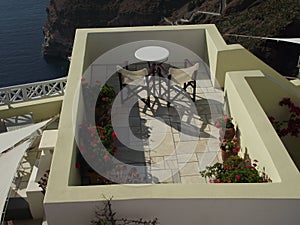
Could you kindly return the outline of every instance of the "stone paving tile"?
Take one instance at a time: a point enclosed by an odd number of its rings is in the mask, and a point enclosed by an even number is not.
[[[151,174],[153,178],[151,178],[158,181],[156,182],[163,183],[173,183],[173,174],[171,170],[151,170]]]
[[[181,183],[186,184],[202,183],[206,183],[206,182],[205,178],[202,178],[199,174],[198,176],[196,175],[192,176],[181,176]]]
[[[166,169],[170,169],[173,170],[178,169],[178,164],[177,159],[175,160],[165,160],[165,167]]]
[[[192,154],[183,154],[177,155],[178,161],[178,163],[193,162],[197,162],[198,160],[195,153],[190,153]]]
[[[156,157],[150,157],[151,167],[152,170],[157,170],[157,169],[161,170],[166,169],[164,158],[163,156],[160,156]]]
[[[200,81],[206,85],[201,85],[199,81],[197,84],[197,99],[196,103],[197,115],[190,114],[190,102],[185,93],[176,92],[171,94],[177,98],[172,102],[171,107],[167,107],[166,101],[151,97],[151,108],[147,107],[144,102],[140,101],[135,109],[131,111],[130,119],[135,121],[130,122],[131,130],[137,137],[141,137],[142,141],[136,145],[142,144],[144,159],[147,170],[152,177],[152,183],[202,183],[206,181],[199,174],[200,169],[214,162],[220,161],[218,134],[218,129],[214,127],[214,119],[223,114],[223,106],[222,102],[223,94],[222,90],[214,90],[209,79]],[[139,126],[137,119],[141,121]]]
[[[195,175],[199,175],[199,171],[200,171],[199,169],[198,162],[190,162],[186,163],[179,163],[180,172],[180,176],[182,177],[184,176]]]
[[[218,157],[219,151],[215,151],[217,152],[210,152],[200,153],[196,153],[199,165],[200,170],[202,170],[206,168],[206,166],[212,165],[212,164],[217,161],[214,160],[217,160],[218,162]]]
[[[198,141],[191,141],[187,142],[177,142],[176,145],[176,153],[179,158],[179,155],[184,154],[192,154],[197,151],[196,150],[198,145]]]
[[[152,133],[149,139],[149,147],[151,151],[150,154],[153,156],[158,156],[171,155],[172,152],[174,152],[174,145],[173,138],[171,133],[164,133],[166,134],[160,133]]]

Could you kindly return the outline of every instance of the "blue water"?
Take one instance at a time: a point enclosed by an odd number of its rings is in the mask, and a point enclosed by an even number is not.
[[[18,0],[0,0],[0,87],[8,86],[62,77],[66,75],[67,67],[63,62],[47,63],[43,57],[42,58],[41,46],[43,39],[42,27],[46,19],[46,7],[49,1],[47,0],[26,0],[22,1]]]

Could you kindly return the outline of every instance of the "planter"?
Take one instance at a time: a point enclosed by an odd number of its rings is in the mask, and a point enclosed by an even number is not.
[[[237,153],[233,154],[225,151],[221,149],[222,160],[223,162],[227,160],[230,156],[235,155],[237,155]]]
[[[232,128],[220,129],[219,128],[219,132],[220,138],[219,136],[220,141],[224,139],[227,140],[232,140],[234,137],[236,133],[235,129],[233,126]]]

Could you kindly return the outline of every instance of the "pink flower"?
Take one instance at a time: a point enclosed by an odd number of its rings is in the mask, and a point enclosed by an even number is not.
[[[217,179],[213,182],[217,183],[221,183],[220,179]]]
[[[245,162],[250,162],[250,160],[248,159],[246,159]]]
[[[239,180],[240,180],[241,176],[240,175],[236,175],[236,179]]]
[[[85,146],[80,146],[79,149],[82,153],[83,152],[86,150]]]
[[[81,82],[84,82],[86,80],[83,76],[81,79]]]

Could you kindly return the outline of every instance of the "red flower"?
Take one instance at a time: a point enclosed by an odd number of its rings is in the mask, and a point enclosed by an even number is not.
[[[112,134],[112,138],[116,139],[117,137],[116,133],[114,131]]]
[[[110,157],[108,156],[104,156],[103,158],[105,162],[106,162],[110,161]]]
[[[239,180],[240,180],[241,176],[240,175],[236,175],[236,179]]]

